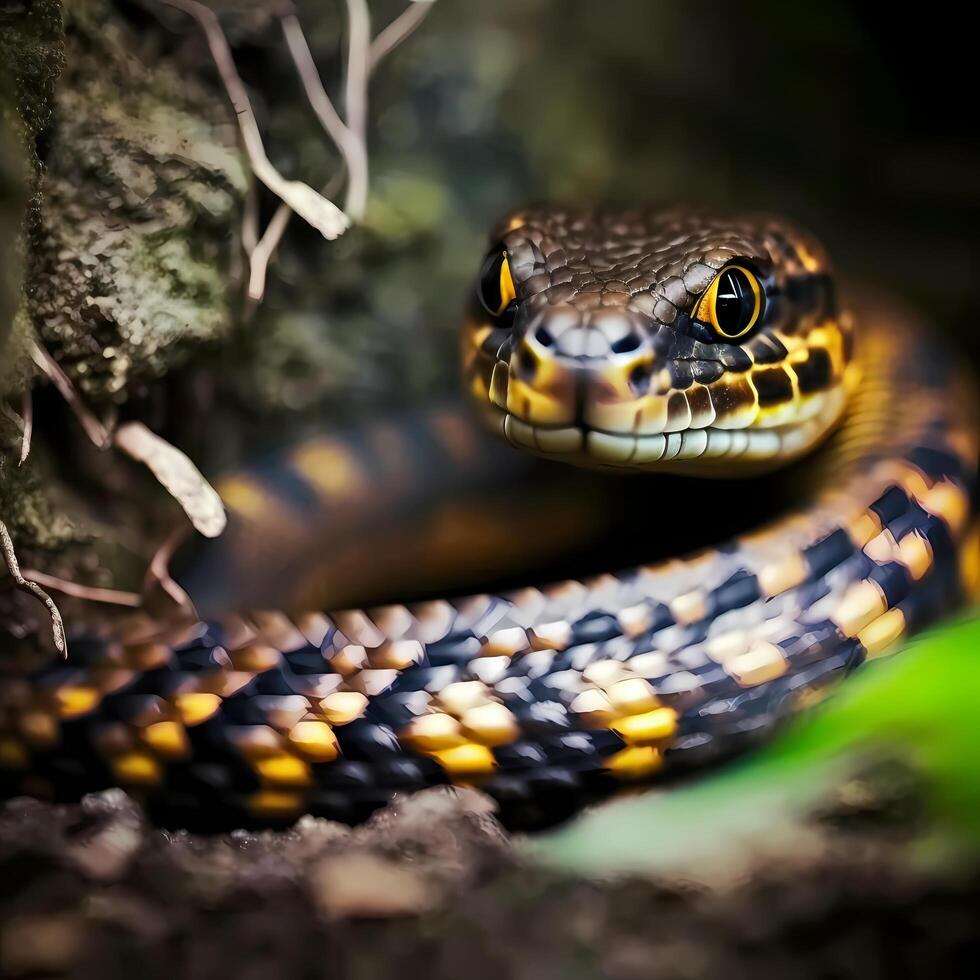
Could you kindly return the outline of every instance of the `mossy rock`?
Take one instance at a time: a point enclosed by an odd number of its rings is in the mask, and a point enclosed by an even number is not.
[[[67,24],[67,67],[56,97],[56,127],[47,164],[43,215],[29,267],[28,309],[39,336],[88,400],[125,402],[143,384],[157,379],[188,359],[201,344],[225,337],[232,322],[230,295],[237,280],[237,225],[248,176],[236,145],[236,130],[227,104],[181,73],[174,64],[156,58],[151,65],[139,58],[140,41],[120,19],[95,17],[87,4],[83,16],[69,16]]]

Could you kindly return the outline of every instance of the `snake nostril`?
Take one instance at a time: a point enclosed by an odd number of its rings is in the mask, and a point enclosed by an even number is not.
[[[610,345],[611,349],[614,353],[626,353],[636,350],[640,345],[641,339],[638,333],[631,331]]]
[[[517,374],[523,380],[528,382],[532,381],[537,371],[538,362],[533,353],[524,346],[517,352],[516,359]]]
[[[542,347],[549,348],[554,346],[555,340],[551,332],[544,325],[540,325],[535,332],[535,338]]]
[[[652,372],[648,366],[643,364],[637,364],[631,370],[628,376],[628,384],[635,395],[640,396],[647,394],[651,385]]]

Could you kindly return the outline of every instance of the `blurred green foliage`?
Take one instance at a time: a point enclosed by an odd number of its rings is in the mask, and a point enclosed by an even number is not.
[[[787,853],[810,846],[808,821],[873,761],[895,761],[913,777],[925,820],[915,835],[914,857],[934,859],[980,846],[980,677],[980,614],[923,635],[896,657],[865,667],[826,703],[768,747],[706,778],[659,793],[652,793],[605,806],[533,845],[532,852],[547,863],[592,874],[643,871],[710,876],[772,847]]]

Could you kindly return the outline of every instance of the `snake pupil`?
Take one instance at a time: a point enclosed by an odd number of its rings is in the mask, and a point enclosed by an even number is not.
[[[485,261],[478,284],[478,297],[482,306],[492,317],[499,318],[510,311],[517,300],[506,252],[501,248],[493,248]]]
[[[745,273],[739,269],[729,269],[723,273],[719,287],[715,305],[717,326],[722,333],[728,336],[737,336],[747,328],[755,314],[756,298]]]

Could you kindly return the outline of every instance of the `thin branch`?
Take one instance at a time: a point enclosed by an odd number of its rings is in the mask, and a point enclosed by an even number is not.
[[[235,112],[245,148],[252,170],[256,177],[329,240],[335,239],[349,227],[349,220],[346,214],[304,182],[285,179],[276,169],[268,158],[247,92],[235,66],[232,52],[215,13],[197,0],[159,0],[157,1],[192,16],[203,30],[211,55]]]
[[[434,6],[435,0],[413,0],[406,9],[378,34],[370,46],[369,59],[369,71],[373,73],[381,61],[386,57],[418,28]]]
[[[343,157],[349,176],[348,187],[345,198],[344,210],[354,221],[362,218],[366,204],[368,181],[368,164],[366,148],[362,139],[343,122],[324,88],[307,40],[297,17],[293,13],[281,18],[281,25],[287,45],[310,104],[326,133],[333,141]]]
[[[280,204],[253,250],[250,257],[250,272],[247,297],[252,303],[259,303],[264,296],[267,268],[289,223],[292,213],[286,204]],[[322,192],[329,197],[338,190],[344,178],[342,169],[325,185]]]
[[[40,585],[24,577],[20,570],[12,540],[4,522],[0,519],[0,552],[3,556],[10,576],[21,590],[31,594],[46,606],[50,618],[54,644],[58,652],[67,657],[67,643],[64,624],[59,610],[54,601]]]
[[[210,538],[219,536],[224,530],[227,520],[221,498],[188,456],[140,422],[130,421],[119,427],[114,438],[115,446],[135,460],[146,465],[160,484],[173,496],[193,525],[203,535]]]
[[[368,87],[371,39],[370,16],[367,0],[347,0],[348,24],[348,53],[345,83],[345,112],[347,125],[362,153],[357,168],[351,167],[349,171],[349,193],[353,196],[354,190],[359,195],[355,202],[362,217],[366,203],[368,180],[367,127]]]
[[[33,425],[33,401],[31,389],[28,385],[23,394],[22,401],[22,414],[23,424],[21,448],[19,463],[20,466],[25,462],[29,455],[32,441]]]
[[[365,143],[341,120],[324,88],[304,33],[294,13],[282,17],[282,25],[288,46],[308,98],[324,129],[338,147],[350,177],[345,200],[345,211],[354,219],[360,218],[366,205],[368,185],[368,162]],[[255,304],[263,299],[268,266],[288,225],[291,215],[288,207],[282,203],[274,214],[261,237],[249,253],[250,263],[248,298]],[[435,0],[414,0],[406,10],[381,31],[368,48],[367,75],[371,74],[380,62],[415,31],[429,12]],[[345,174],[342,169],[320,191],[326,198],[333,198]]]
[[[88,601],[138,608],[141,604],[141,598],[139,594],[109,589],[86,586],[53,576],[31,569],[24,569],[23,573],[26,577],[47,588],[73,597]]]
[[[32,360],[58,390],[77,418],[91,441],[101,449],[108,448],[111,442],[109,431],[84,403],[71,381],[49,352],[36,341],[32,341]]]
[[[6,401],[0,401],[0,413],[9,421],[14,425],[20,434],[22,441],[25,425],[25,421]]]
[[[130,422],[121,426],[111,435],[81,399],[71,381],[50,354],[35,341],[32,348],[33,360],[58,389],[95,445],[104,450],[113,446],[149,468],[160,484],[175,498],[197,530],[208,538],[220,535],[225,528],[226,516],[219,496],[189,458],[181,451],[139,422]]]
[[[259,214],[259,206],[257,190],[255,182],[250,180],[247,189],[244,202],[242,225],[242,245],[247,256],[251,257],[258,240]]]
[[[268,265],[290,220],[291,211],[285,204],[280,204],[263,233],[251,252],[249,267],[248,299],[254,303],[259,303],[263,299]]]
[[[163,542],[152,557],[144,579],[143,589],[144,595],[148,594],[154,584],[159,584],[163,590],[180,609],[195,620],[200,619],[190,595],[172,578],[169,568],[169,564],[177,548],[187,536],[187,528],[178,528]]]

